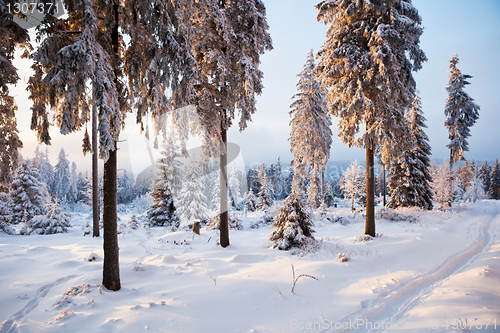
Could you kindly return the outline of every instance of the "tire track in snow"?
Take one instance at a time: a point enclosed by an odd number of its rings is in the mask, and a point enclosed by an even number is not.
[[[58,279],[53,282],[45,284],[39,288],[36,292],[35,296],[29,300],[25,306],[19,311],[13,314],[10,319],[8,319],[2,323],[2,325],[0,328],[0,333],[12,333],[19,332],[16,322],[23,318],[37,307],[40,299],[45,297],[50,291],[53,287],[64,282],[73,278],[77,277],[79,275],[70,275]]]
[[[419,300],[425,297],[431,293],[433,289],[452,276],[460,272],[467,267],[479,257],[491,244],[494,240],[492,234],[496,220],[500,219],[496,209],[491,216],[487,217],[480,230],[480,234],[477,240],[466,249],[452,255],[446,259],[446,261],[435,269],[425,274],[420,275],[387,293],[382,293],[371,301],[367,300],[361,302],[362,308],[337,321],[339,323],[346,323],[347,328],[333,329],[327,329],[320,332],[381,332],[385,330],[385,326],[390,322],[395,322],[417,304]],[[369,320],[372,324],[379,323],[382,328],[366,330],[366,324]],[[353,323],[361,323],[362,320],[363,324],[356,325]]]

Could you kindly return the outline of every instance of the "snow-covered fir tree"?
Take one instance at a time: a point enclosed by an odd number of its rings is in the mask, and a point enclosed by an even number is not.
[[[327,181],[326,184],[324,192],[322,203],[324,203],[326,208],[333,206],[334,202],[334,197],[332,188],[331,181]]]
[[[421,69],[422,63],[428,59],[418,45],[423,32],[420,15],[410,0],[369,1],[365,0],[323,0],[316,7],[319,11],[318,20],[329,26],[325,42],[317,54],[318,60],[316,73],[324,88],[328,90],[326,101],[330,114],[340,118],[337,125],[340,139],[350,147],[355,146],[366,149],[366,168],[369,172],[366,178],[367,185],[365,233],[375,237],[374,194],[374,154],[380,144],[392,148],[385,151],[399,152],[407,148],[408,142],[400,139],[406,137],[407,126],[403,113],[413,100],[412,91],[415,87],[412,71]],[[365,132],[358,136],[359,128],[364,128]]]
[[[344,196],[347,199],[351,202],[351,209],[354,213],[354,203],[358,200],[364,195],[366,191],[365,184],[365,179],[362,168],[357,161],[351,163],[344,173],[342,178],[343,180],[340,186],[343,190]]]
[[[77,188],[78,190],[77,201],[87,205],[90,205],[92,200],[92,189],[91,182],[88,177],[88,174],[83,175],[80,173],[78,177]]]
[[[243,200],[241,196],[240,189],[241,186],[239,178],[239,170],[237,170],[234,164],[233,164],[232,168],[228,182],[228,187],[231,194],[230,196],[230,200],[232,203],[234,207],[238,207],[241,201]]]
[[[492,199],[499,200],[500,198],[500,171],[499,162],[498,158],[497,158],[493,167],[490,174],[490,183],[489,194]]]
[[[464,193],[463,198],[464,201],[468,201],[475,202],[484,195],[484,192],[482,180],[480,176],[479,169],[475,164],[473,160],[468,168],[468,184]]]
[[[465,195],[470,185],[471,171],[472,173],[471,166],[466,160],[463,165],[456,168],[453,179],[453,195],[456,200],[465,200]]]
[[[11,197],[7,194],[0,192],[0,232],[3,232],[9,235],[14,235],[15,231],[10,227],[10,221],[12,213],[11,206]]]
[[[320,205],[317,210],[317,213],[321,215],[325,215],[327,207],[324,200],[322,200]]]
[[[46,200],[43,194],[43,186],[39,179],[38,169],[32,165],[31,161],[25,161],[17,169],[11,186],[10,195],[12,199],[12,208],[11,223],[16,224],[29,222],[35,215],[43,215],[45,212],[45,206]]]
[[[37,215],[32,218],[25,226],[21,231],[21,234],[29,234],[46,235],[58,233],[65,233],[70,226],[70,216],[63,210],[56,197],[55,201],[52,201],[45,204],[46,215]]]
[[[479,169],[479,176],[481,179],[483,186],[483,190],[486,196],[489,196],[489,191],[491,183],[490,179],[491,169],[491,165],[488,164],[487,160],[484,162]]]
[[[77,167],[75,162],[74,161],[71,165],[71,173],[70,173],[68,189],[67,196],[67,202],[71,204],[75,204],[78,200],[78,181],[79,179],[76,171]]]
[[[262,82],[263,74],[259,67],[261,54],[272,49],[272,43],[267,22],[265,4],[260,0],[237,0],[235,1],[216,1],[196,2],[201,5],[196,22],[201,23],[192,27],[195,34],[192,46],[200,76],[196,86],[200,101],[197,106],[207,142],[213,141],[222,143],[219,147],[221,180],[227,179],[226,156],[227,130],[231,126],[236,114],[239,115],[239,130],[243,131],[251,117],[256,111],[256,101],[255,96],[262,93],[263,86]],[[221,182],[220,197],[221,226],[220,241],[221,246],[225,247],[229,245],[227,194],[227,184]]]
[[[261,184],[261,188],[258,194],[259,200],[257,207],[260,210],[266,210],[274,204],[273,198],[273,194],[272,185],[266,173],[266,169],[265,164],[262,164],[259,170],[259,180]]]
[[[463,155],[465,151],[469,151],[467,138],[470,136],[470,129],[476,122],[479,117],[479,107],[469,95],[463,90],[466,85],[470,84],[467,80],[473,76],[463,74],[456,66],[459,61],[458,56],[455,54],[450,61],[448,85],[446,89],[449,95],[445,107],[444,113],[446,117],[445,125],[448,130],[450,142],[447,146],[450,150],[450,167],[456,162],[464,159]]]
[[[293,166],[290,166],[288,170],[288,172],[284,180],[284,194],[285,198],[292,193],[293,182],[293,178],[295,173]]]
[[[298,93],[292,97],[296,100],[291,105],[290,115],[292,119],[290,123],[290,136],[289,140],[292,154],[294,155],[293,165],[296,173],[302,173],[304,179],[309,167],[323,170],[329,158],[332,139],[332,132],[330,128],[332,124],[330,117],[327,113],[327,107],[324,100],[326,92],[314,75],[315,65],[313,51],[311,50],[301,73],[298,74],[299,80],[297,84]],[[319,203],[314,206],[318,207]]]
[[[271,226],[276,228],[270,236],[269,240],[272,244],[272,246],[281,250],[288,250],[294,247],[300,248],[306,250],[312,246],[315,242],[313,234],[314,232],[313,228],[314,224],[310,216],[305,207],[306,205],[302,198],[302,194],[298,192],[300,188],[294,184],[294,189],[291,195],[288,196],[278,210],[277,215],[273,218],[274,222]],[[293,180],[297,182],[301,180]]]
[[[17,14],[7,6],[7,2],[12,6],[15,2],[0,0],[0,91],[0,192],[6,192],[10,186],[14,173],[20,162],[20,150],[23,145],[18,135],[17,123],[15,114],[17,107],[14,99],[9,90],[10,86],[15,84],[19,81],[20,77],[17,72],[17,68],[12,64],[16,50],[24,49],[24,57],[28,54],[30,48],[28,31],[19,26],[14,20],[14,15],[22,16],[22,12]]]
[[[69,190],[70,178],[71,174],[70,169],[70,162],[67,160],[64,148],[61,148],[58,158],[58,162],[54,168],[54,189],[55,195],[61,203],[67,202],[67,195]]]
[[[244,200],[245,202],[245,210],[249,212],[254,212],[257,208],[256,198],[252,189],[253,188],[250,188]]]
[[[431,188],[432,188],[434,201],[438,202],[441,209],[449,206],[448,203],[452,201],[452,194],[450,191],[450,186],[451,172],[449,166],[449,162],[445,161],[440,164],[433,164],[430,169],[431,175],[433,182]]]
[[[177,209],[177,213],[183,225],[187,225],[193,222],[194,219],[204,220],[208,217],[207,207],[205,201],[206,199],[202,191],[205,178],[203,174],[202,166],[199,161],[196,161],[193,157],[189,161],[188,165],[185,166],[183,174],[184,174],[183,185],[176,204]]]
[[[124,169],[122,175],[118,178],[118,182],[117,187],[118,185],[117,194],[117,203],[127,204],[131,202],[135,197],[135,191],[133,182],[128,175],[126,169]]]
[[[37,168],[39,169],[40,180],[45,184],[47,190],[53,198],[55,195],[55,186],[54,181],[55,177],[54,172],[54,168],[51,163],[48,156],[48,147],[43,154],[43,152],[40,153],[39,166],[37,164]],[[35,158],[35,164],[37,161]]]
[[[220,195],[220,176],[218,164],[214,163],[215,164],[209,164],[206,173],[204,187],[204,194],[206,198],[206,206],[209,211],[219,211]]]
[[[180,191],[182,187],[183,177],[182,178],[183,173],[182,164],[179,159],[181,158],[181,154],[179,145],[170,137],[169,137],[163,146],[163,150],[161,152],[161,157],[157,161],[157,166],[160,171],[158,177],[167,181],[172,195],[175,201],[177,199]]]
[[[40,141],[48,144],[51,140],[48,131],[49,123],[48,104],[54,112],[54,119],[62,134],[78,131],[90,119],[89,113],[92,108],[92,119],[98,119],[99,144],[92,145],[98,147],[100,157],[105,161],[103,206],[104,226],[104,247],[103,284],[107,289],[120,290],[117,231],[116,191],[117,163],[117,142],[124,123],[124,113],[131,109],[136,111],[136,119],[144,130],[142,120],[149,114],[156,116],[164,114],[167,110],[192,103],[196,94],[193,83],[201,80],[192,76],[198,72],[192,52],[191,35],[195,21],[204,25],[206,21],[197,21],[193,6],[199,2],[180,1],[152,3],[148,1],[128,0],[111,4],[102,0],[78,0],[64,3],[67,15],[59,19],[52,18],[37,31],[37,37],[42,42],[32,56],[34,61],[34,73],[29,82],[30,98],[33,102],[32,128],[36,130]]]
[[[412,148],[408,149],[401,153],[397,160],[393,162],[391,166],[388,186],[391,194],[387,205],[392,208],[403,207],[418,207],[429,210],[433,209],[431,184],[432,180],[429,169],[430,165],[429,155],[431,154],[431,148],[428,142],[429,140],[423,129],[426,128],[425,121],[421,108],[421,102],[417,92],[414,100],[408,114],[408,119],[414,144]]]
[[[167,181],[163,179],[159,178],[155,180],[151,194],[153,202],[147,212],[148,224],[152,227],[172,227],[175,231],[180,225],[180,221],[175,208],[173,198]]]
[[[275,197],[276,200],[280,200],[286,198],[284,187],[284,182],[283,167],[280,160],[279,156],[276,164],[274,176],[272,180]]]
[[[247,175],[247,185],[249,190],[252,189],[254,193],[258,193],[260,192],[261,184],[259,178],[259,172],[257,168],[253,167],[248,170]]]
[[[310,207],[314,208],[318,208],[322,202],[320,185],[321,186],[317,167],[313,167],[310,172],[309,175],[309,185],[307,189],[307,203]]]

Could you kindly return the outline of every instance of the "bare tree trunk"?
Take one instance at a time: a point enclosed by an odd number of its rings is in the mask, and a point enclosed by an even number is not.
[[[220,221],[220,243],[222,247],[226,247],[230,245],[229,238],[228,215],[228,203],[227,170],[227,131],[222,127],[221,131],[221,135],[223,143],[223,148],[220,155]]]
[[[382,184],[383,198],[383,207],[387,206],[386,205],[386,169],[384,164],[383,167],[383,180]]]
[[[117,148],[115,142],[114,150],[109,150],[109,157],[104,166],[104,199],[103,222],[104,227],[103,244],[104,255],[103,274],[103,283],[104,287],[115,292],[121,288],[119,268],[119,251],[117,229]],[[118,29],[119,20],[118,5],[118,0],[113,4],[115,19],[115,26],[113,27],[111,36],[114,53],[118,53],[119,38]],[[118,83],[117,77],[115,77],[115,83]]]
[[[98,149],[97,126],[97,108],[93,105],[92,116],[92,197],[93,219],[93,237],[100,237],[99,230],[100,213],[99,204],[99,185],[98,162]]]
[[[366,215],[365,234],[375,237],[375,228],[374,205],[374,152],[373,147],[368,147],[370,148],[366,148],[366,179],[367,183],[366,194]]]
[[[195,220],[193,223],[192,231],[197,234],[200,235],[200,222],[199,220]]]
[[[449,177],[448,183],[449,181],[449,193],[447,203],[448,207],[451,207],[451,205],[453,193],[452,183],[453,179],[453,164],[452,155],[452,151],[450,148],[450,173],[448,179]]]
[[[325,166],[323,166],[322,169],[321,186],[321,196],[323,202],[324,199],[324,180],[325,170]]]

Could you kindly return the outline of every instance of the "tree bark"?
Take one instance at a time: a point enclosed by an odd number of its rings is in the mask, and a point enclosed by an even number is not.
[[[324,199],[324,180],[325,170],[325,166],[323,166],[322,169],[321,186],[321,196],[323,202]]]
[[[230,245],[229,238],[228,215],[228,198],[227,175],[227,131],[222,127],[221,131],[221,135],[223,143],[223,147],[220,156],[220,242],[221,246],[225,248]]]
[[[200,235],[200,221],[196,220],[193,223],[192,231],[197,234]]]
[[[383,207],[387,206],[386,205],[386,169],[384,164],[383,167],[383,180],[382,184],[383,198]]]
[[[113,150],[109,150],[109,157],[104,166],[104,206],[103,215],[104,237],[103,247],[104,253],[103,276],[103,286],[109,290],[116,291],[121,288],[119,268],[119,251],[117,229],[117,148],[115,141]],[[118,54],[119,38],[118,27],[119,23],[118,0],[113,3],[115,19],[115,25],[112,29],[111,35],[113,51]],[[115,77],[115,84],[119,83],[117,77]]]
[[[100,213],[99,202],[99,185],[98,162],[98,152],[97,123],[97,108],[93,105],[92,116],[92,197],[93,219],[93,237],[100,237],[99,230]]]
[[[374,205],[374,152],[373,147],[366,147],[366,180],[367,184],[366,193],[366,215],[365,234],[375,237],[375,228]]]
[[[119,265],[119,251],[117,229],[117,208],[116,203],[117,183],[116,179],[117,165],[116,157],[117,153],[116,149],[109,152],[109,157],[104,166],[104,199],[103,222],[104,225],[103,236],[104,263],[103,268],[103,284],[107,289],[115,291],[121,288],[120,282]]]
[[[449,181],[449,193],[447,203],[448,207],[451,207],[451,204],[453,193],[452,183],[453,179],[453,168],[452,151],[450,148],[450,173],[448,179],[449,177],[448,183]]]

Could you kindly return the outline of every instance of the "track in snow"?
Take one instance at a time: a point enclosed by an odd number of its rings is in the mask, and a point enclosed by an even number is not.
[[[19,332],[16,322],[21,319],[28,314],[38,306],[40,299],[45,297],[53,287],[64,282],[73,278],[77,277],[79,275],[70,275],[58,279],[53,282],[45,284],[39,288],[36,292],[35,296],[29,300],[25,306],[19,311],[13,314],[10,319],[8,319],[2,323],[2,325],[0,328],[0,333],[12,333]]]
[[[460,272],[467,267],[473,262],[489,247],[494,240],[492,234],[496,220],[500,220],[500,216],[495,212],[491,217],[486,219],[482,226],[478,239],[466,249],[452,255],[446,259],[446,261],[435,269],[425,274],[418,276],[404,284],[394,289],[387,294],[383,293],[371,301],[362,301],[362,308],[337,321],[340,324],[346,323],[343,328],[333,330],[330,328],[320,332],[370,332],[372,333],[384,331],[388,322],[394,323],[417,304],[420,299],[424,298],[431,293],[433,289],[452,276]],[[374,329],[366,330],[366,324],[367,322],[380,324],[380,329]]]

